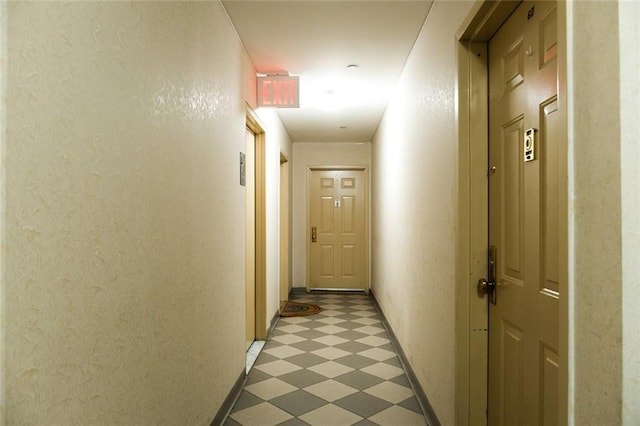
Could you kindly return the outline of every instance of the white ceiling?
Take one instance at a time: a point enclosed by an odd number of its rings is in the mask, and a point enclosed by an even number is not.
[[[282,1],[260,0],[223,0],[223,4],[235,26],[258,72],[263,74],[287,72],[300,77],[300,109],[279,109],[279,115],[294,142],[367,142],[371,140],[380,121],[398,77],[431,7],[432,0],[359,0],[351,1],[329,0],[294,0]],[[358,68],[348,69],[354,63]]]

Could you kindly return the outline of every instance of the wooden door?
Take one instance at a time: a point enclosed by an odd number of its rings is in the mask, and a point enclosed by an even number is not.
[[[246,341],[246,348],[248,349],[255,339],[256,333],[256,237],[256,205],[255,182],[255,135],[250,129],[246,129],[245,144],[246,157],[245,169],[246,173],[245,186],[246,201],[245,240],[246,248],[245,271]]]
[[[559,186],[561,166],[559,162],[563,131],[558,109],[556,10],[555,3],[524,1],[489,42],[489,242],[496,250],[495,281],[496,289],[491,296],[489,320],[489,425],[557,425],[559,396],[558,311],[559,289],[559,227],[560,219]]]
[[[366,271],[366,198],[366,174],[364,170],[311,170],[309,177],[309,231],[310,247],[309,265],[310,272],[309,289],[367,290]]]

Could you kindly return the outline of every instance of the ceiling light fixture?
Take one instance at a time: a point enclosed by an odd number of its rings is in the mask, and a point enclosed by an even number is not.
[[[356,64],[351,64],[347,66],[347,69],[357,69],[359,66]]]

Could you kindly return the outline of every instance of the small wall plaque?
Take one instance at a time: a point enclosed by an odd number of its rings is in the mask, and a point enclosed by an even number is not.
[[[246,157],[245,153],[240,152],[240,185],[242,186],[246,186]]]

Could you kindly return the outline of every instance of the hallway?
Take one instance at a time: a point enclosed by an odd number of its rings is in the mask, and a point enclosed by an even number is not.
[[[254,120],[263,131],[254,141],[260,182],[255,193],[258,206],[255,322],[259,339],[271,332],[287,289],[309,286],[314,223],[310,222],[307,174],[318,168],[367,169],[367,289],[374,295],[416,378],[415,392],[433,408],[424,414],[431,425],[484,425],[487,421],[487,380],[492,371],[525,371],[530,384],[541,382],[523,361],[489,367],[486,346],[495,329],[511,339],[510,353],[518,355],[523,333],[509,324],[492,330],[488,320],[488,297],[477,290],[488,277],[488,181],[494,170],[513,190],[513,247],[517,270],[543,265],[550,278],[532,280],[536,295],[558,297],[557,321],[559,347],[529,345],[530,353],[545,354],[548,424],[640,424],[640,195],[640,116],[640,1],[557,1],[549,14],[531,4],[521,18],[545,30],[530,43],[508,44],[503,89],[523,88],[524,64],[557,63],[558,90],[529,108],[546,121],[531,125],[520,112],[508,118],[509,145],[513,179],[504,178],[507,167],[489,160],[489,120],[488,41],[518,2],[483,0],[277,1],[124,1],[0,1],[0,425],[208,425],[225,415],[245,377],[247,337],[247,239],[247,124]],[[423,421],[377,316],[364,297],[356,304],[332,295],[312,295],[326,308],[318,317],[282,320],[249,378],[246,388],[227,424],[263,424],[267,412],[278,413],[274,423],[317,424],[340,412],[355,424],[392,424],[402,416]],[[259,106],[258,77],[285,72],[300,79],[300,110]],[[304,133],[294,131],[290,117],[304,112],[307,92],[321,95]],[[401,57],[390,86],[374,78],[372,88],[361,86],[365,75],[386,75],[392,54]],[[533,177],[556,183],[557,191],[516,191]],[[384,25],[404,31],[411,20],[415,26],[401,50]],[[272,26],[262,31],[235,16],[241,9]],[[303,52],[310,63],[267,57],[282,47],[289,58]],[[371,108],[377,119],[348,120],[347,107],[359,113]],[[270,44],[256,55],[245,31]],[[526,162],[521,153],[535,141],[538,158]],[[535,251],[514,244],[525,233]],[[540,211],[557,212],[559,221],[543,220]],[[546,238],[530,224],[548,223]],[[544,136],[550,127],[560,131],[561,139]],[[555,244],[559,255],[546,255]],[[305,48],[305,39],[320,48]]]
[[[294,295],[293,301],[316,304],[324,310],[313,316],[281,317],[275,330],[248,375],[246,384],[231,413],[224,425],[262,426],[279,425],[420,425],[426,424],[424,417],[397,355],[370,296],[359,294],[314,293]]]

